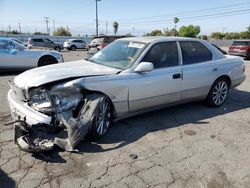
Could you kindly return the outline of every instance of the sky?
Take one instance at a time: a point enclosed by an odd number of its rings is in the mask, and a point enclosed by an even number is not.
[[[173,1],[167,0],[103,0],[98,1],[99,33],[106,33],[106,27],[108,34],[113,34],[112,22],[117,21],[119,25],[118,34],[125,34],[130,33],[137,36],[142,35],[156,29],[170,29],[174,28],[173,18],[177,17],[181,20],[177,24],[177,29],[184,25],[199,25],[201,28],[201,34],[209,34],[216,31],[233,32],[245,31],[250,24],[250,0],[212,0],[208,1],[196,0],[177,0]],[[45,16],[49,17],[49,28],[53,32],[53,20],[56,28],[60,26],[66,27],[67,26],[73,35],[95,34],[95,0],[8,0],[0,0],[0,29],[8,30],[10,24],[11,30],[18,30],[18,22],[23,32],[28,32],[32,33],[36,31],[46,32],[46,24],[44,20]]]

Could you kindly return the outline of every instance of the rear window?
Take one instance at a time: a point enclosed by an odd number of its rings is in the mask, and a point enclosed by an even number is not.
[[[235,46],[245,46],[250,45],[250,42],[246,41],[234,41],[233,44]]]

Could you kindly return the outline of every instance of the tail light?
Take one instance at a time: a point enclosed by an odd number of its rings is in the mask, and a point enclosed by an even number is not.
[[[102,43],[97,47],[100,49],[104,48],[106,45]]]
[[[240,51],[241,50],[247,51],[248,49],[248,47],[247,46],[244,46],[240,47]]]

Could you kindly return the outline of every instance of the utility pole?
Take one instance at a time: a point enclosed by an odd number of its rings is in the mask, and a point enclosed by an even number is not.
[[[55,20],[53,18],[53,32],[55,32]]]
[[[19,29],[19,34],[21,34],[21,23],[18,23]]]
[[[95,0],[96,2],[96,36],[98,36],[98,1],[102,1],[100,0]]]
[[[44,20],[46,24],[47,33],[49,36],[49,30],[48,25],[49,21],[49,17],[44,17],[45,20]]]
[[[134,33],[135,29],[133,26],[132,31],[133,31],[132,34],[134,37]]]
[[[106,20],[106,35],[108,35],[108,22]]]
[[[9,32],[11,32],[11,25],[8,25]]]

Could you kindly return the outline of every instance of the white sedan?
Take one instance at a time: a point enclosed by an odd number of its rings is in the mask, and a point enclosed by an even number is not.
[[[10,83],[11,89],[8,94],[8,99],[12,116],[16,120],[15,133],[15,141],[20,148],[26,151],[37,151],[50,150],[55,144],[68,151],[73,151],[78,143],[86,136],[95,139],[105,134],[110,126],[112,119],[116,120],[167,106],[199,100],[205,100],[210,106],[219,107],[225,102],[230,88],[240,85],[245,79],[245,64],[242,58],[225,55],[210,43],[202,40],[186,38],[165,37],[149,38],[132,37],[117,40],[101,50],[89,59],[75,62],[58,64],[34,69],[25,72],[14,78],[13,83]],[[61,134],[68,135],[62,138]]]
[[[0,70],[6,70],[23,69],[27,69],[35,67],[45,66],[46,65],[58,63],[63,62],[63,55],[55,51],[37,50],[31,50],[11,39],[5,38],[0,38]]]

